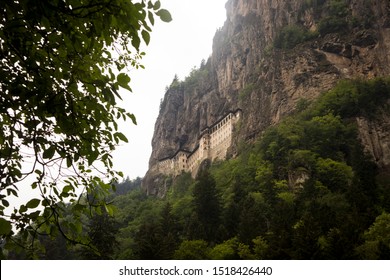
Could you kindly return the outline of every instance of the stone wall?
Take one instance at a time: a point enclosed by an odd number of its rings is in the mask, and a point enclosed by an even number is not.
[[[210,127],[203,129],[195,148],[191,152],[186,150],[179,149],[173,156],[159,160],[155,169],[157,172],[167,175],[176,176],[183,172],[190,172],[194,178],[202,161],[209,158],[212,161],[216,159],[220,159],[222,160],[226,158],[228,148],[232,145],[232,134],[234,126],[240,118],[242,113],[240,109],[237,110],[229,113]]]

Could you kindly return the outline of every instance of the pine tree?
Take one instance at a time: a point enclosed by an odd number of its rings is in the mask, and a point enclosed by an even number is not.
[[[194,188],[193,195],[194,199],[193,200],[194,211],[199,224],[199,227],[204,229],[203,231],[196,234],[195,239],[202,239],[207,241],[212,242],[216,240],[218,235],[218,230],[220,223],[221,208],[216,187],[216,184],[214,179],[207,170],[203,170],[198,176],[197,181]]]

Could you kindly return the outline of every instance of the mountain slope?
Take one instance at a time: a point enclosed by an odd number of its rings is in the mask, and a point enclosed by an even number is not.
[[[216,32],[213,43],[213,52],[209,59],[194,71],[183,81],[174,80],[165,95],[156,124],[152,144],[152,152],[149,163],[149,170],[144,179],[143,185],[149,194],[165,195],[164,179],[156,167],[161,159],[172,156],[180,149],[191,151],[196,148],[200,134],[204,128],[212,125],[230,111],[241,108],[243,112],[242,119],[234,132],[233,144],[228,151],[228,155],[233,156],[237,154],[237,148],[240,142],[249,143],[259,138],[266,128],[277,123],[282,119],[296,110],[297,105],[317,98],[319,94],[334,87],[339,80],[359,77],[368,79],[390,75],[390,3],[385,0],[370,1],[358,0],[314,0],[310,1],[296,0],[291,1],[283,0],[272,1],[260,0],[231,0],[226,3],[227,19],[223,27]],[[366,149],[383,169],[389,168],[390,137],[387,129],[390,125],[388,112],[384,112],[376,121],[358,117],[360,136]]]

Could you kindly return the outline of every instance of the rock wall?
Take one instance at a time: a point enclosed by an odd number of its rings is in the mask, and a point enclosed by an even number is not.
[[[357,122],[358,126],[359,136],[364,147],[366,151],[376,163],[380,169],[389,174],[390,170],[390,115],[389,111],[382,110],[374,119],[357,118]],[[390,107],[390,101],[387,108],[388,110]]]
[[[264,129],[278,122],[285,116],[294,111],[298,101],[303,99],[310,100],[316,98],[320,93],[330,89],[341,79],[360,77],[369,78],[390,75],[390,2],[386,0],[327,0],[229,0],[226,5],[227,18],[223,27],[216,32],[213,42],[213,52],[208,61],[183,82],[174,81],[164,97],[156,124],[152,144],[152,152],[149,163],[150,169],[144,179],[144,187],[152,194],[161,194],[159,184],[154,181],[158,174],[153,171],[159,159],[171,156],[180,148],[192,150],[202,129],[212,124],[228,112],[237,108],[243,108],[243,115],[240,126],[237,130],[231,151],[234,155],[238,141],[252,141],[258,138]],[[374,124],[359,120],[361,135],[366,144],[368,153],[379,155],[378,161],[388,164],[388,147],[388,136],[378,136],[375,141],[366,137],[367,131],[376,131],[385,130],[380,120]],[[275,47],[276,43],[281,37],[287,26],[297,28],[312,37],[303,40],[288,49]],[[382,152],[373,152],[378,146],[382,146]],[[339,30],[332,30],[337,23]],[[369,146],[376,141],[381,143]]]

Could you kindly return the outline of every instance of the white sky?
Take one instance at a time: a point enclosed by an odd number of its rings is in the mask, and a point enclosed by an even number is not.
[[[132,179],[138,176],[143,177],[148,169],[148,163],[151,152],[151,142],[159,109],[160,101],[165,93],[165,87],[170,85],[176,73],[182,81],[194,66],[199,66],[202,59],[207,60],[212,52],[212,40],[217,29],[222,26],[226,18],[225,4],[228,0],[161,0],[162,7],[170,11],[173,19],[169,24],[157,20],[153,29],[149,46],[143,48],[146,54],[141,63],[145,66],[145,70],[141,69],[131,71],[129,74],[132,80],[130,85],[134,93],[123,92],[124,102],[123,107],[136,116],[138,125],[134,126],[130,120],[120,126],[120,130],[128,137],[130,143],[119,146],[113,155],[115,169],[121,171]]]

